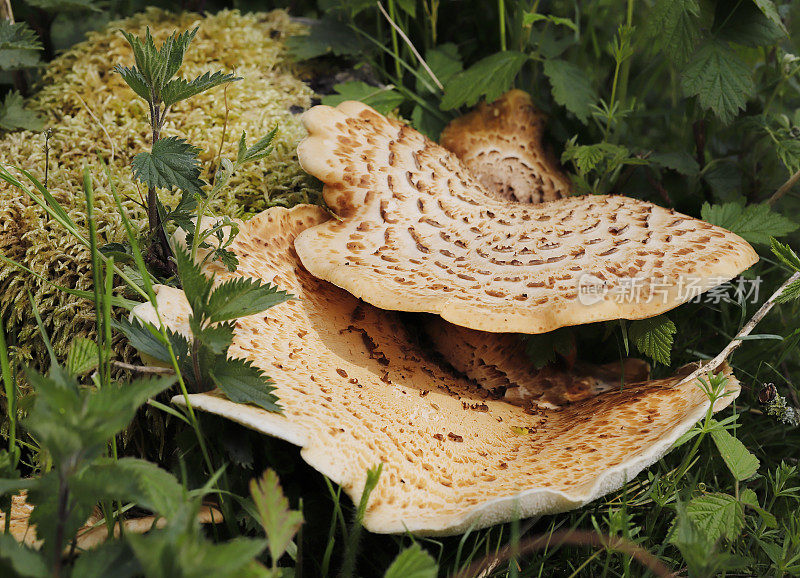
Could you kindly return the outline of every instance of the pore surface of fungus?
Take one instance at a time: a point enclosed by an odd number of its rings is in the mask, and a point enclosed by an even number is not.
[[[535,205],[498,200],[483,187],[454,155],[404,124],[386,118],[364,104],[350,101],[335,107],[317,106],[302,117],[310,135],[297,148],[302,167],[325,183],[323,197],[339,218],[305,231],[296,241],[297,251],[306,269],[380,308],[435,313],[455,324],[491,332],[543,333],[562,326],[622,318],[637,319],[657,315],[730,278],[756,262],[757,254],[743,239],[719,227],[646,202],[619,196],[570,197]]]
[[[555,159],[545,151],[542,139],[546,118],[534,105],[531,98],[526,92],[516,89],[508,92],[489,105],[483,101],[471,112],[450,122],[440,135],[440,144],[455,154],[485,187],[487,191],[503,199],[525,202],[540,202],[554,200],[570,194],[570,182],[560,169]]]
[[[558,408],[622,386],[645,381],[649,375],[649,365],[640,359],[628,358],[623,361],[598,365],[580,361],[571,363],[565,368],[552,363],[538,369],[526,353],[524,342],[515,334],[488,333],[453,325],[436,316],[428,316],[419,323],[427,340],[435,351],[455,369],[486,389],[508,402],[527,407],[533,406]]]
[[[232,274],[218,265],[205,266],[218,283],[234,276],[257,277],[292,293],[297,298],[265,312],[237,320],[231,355],[246,357],[272,377],[283,411],[282,415],[230,401],[217,392],[190,395],[191,405],[301,446],[301,455],[310,465],[340,485],[357,504],[362,493],[367,470],[383,462],[383,472],[366,510],[365,525],[370,531],[451,534],[512,519],[574,508],[618,487],[666,453],[673,442],[706,413],[709,401],[694,383],[671,387],[679,378],[643,384],[585,399],[556,410],[540,407],[535,413],[491,397],[488,392],[433,361],[411,338],[397,313],[376,308],[304,270],[293,247],[297,234],[330,218],[322,208],[300,205],[292,209],[272,208],[243,224],[231,247],[239,257],[239,269]],[[160,316],[172,329],[186,333],[190,311],[181,290],[160,286],[158,298]],[[724,407],[739,393],[738,383],[726,367],[728,396],[719,400],[716,409]],[[153,319],[152,305],[144,304],[133,313],[144,319]]]

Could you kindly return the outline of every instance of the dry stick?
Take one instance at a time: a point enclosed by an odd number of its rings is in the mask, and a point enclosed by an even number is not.
[[[453,578],[472,578],[479,575],[481,571],[489,564],[495,564],[508,560],[514,556],[522,555],[548,547],[564,545],[589,546],[597,549],[604,548],[618,551],[628,555],[657,576],[662,577],[671,577],[675,575],[667,566],[656,557],[645,549],[622,537],[605,535],[585,530],[562,530],[555,532],[532,537],[522,542],[515,548],[511,546],[506,546],[496,555],[479,560],[471,564],[465,569],[456,574]]]
[[[444,90],[442,84],[416,49],[405,33],[396,24],[385,10],[381,3],[379,1],[377,5],[380,11],[390,24],[398,33],[406,43],[429,75],[440,90]]]
[[[172,368],[155,366],[140,366],[118,361],[112,361],[112,365],[117,368],[147,374],[156,374],[171,375],[175,373]]]
[[[731,342],[715,357],[690,374],[676,385],[677,386],[693,381],[703,374],[708,374],[712,373],[729,357],[731,353],[741,345],[744,337],[748,336],[759,322],[761,321],[774,306],[778,298],[788,285],[796,281],[800,280],[800,272],[796,272],[774,292],[737,334]]]
[[[767,200],[768,205],[772,205],[776,202],[792,189],[797,182],[800,181],[800,170],[798,170]]]

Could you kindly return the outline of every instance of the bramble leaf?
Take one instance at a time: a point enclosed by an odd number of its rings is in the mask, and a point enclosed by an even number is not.
[[[737,480],[742,481],[747,480],[755,474],[759,466],[759,460],[744,445],[740,440],[732,436],[726,429],[721,427],[712,429],[711,436],[720,454],[731,472]]]
[[[589,76],[576,65],[564,60],[550,59],[544,62],[544,73],[548,78],[552,87],[553,96],[556,102],[569,110],[584,124],[588,121],[591,111],[591,105],[597,100],[597,96],[590,83]]]
[[[776,44],[786,37],[785,28],[769,19],[753,2],[743,1],[732,6],[726,3],[717,3],[715,20],[723,23],[716,32],[716,38],[752,47],[769,46]]]
[[[154,144],[151,151],[138,153],[133,160],[133,169],[136,179],[149,187],[170,189],[175,187],[191,195],[204,195],[201,187],[206,184],[199,178],[200,170],[197,154],[201,151],[177,136],[158,139]]]
[[[196,262],[192,260],[187,250],[181,246],[177,246],[174,251],[178,272],[184,292],[191,308],[194,316],[197,320],[202,320],[206,318],[206,308],[213,285],[213,280],[209,277],[205,275],[200,267]]]
[[[372,86],[360,81],[352,81],[334,85],[336,93],[322,97],[322,105],[335,106],[345,101],[354,100],[360,101],[372,107],[381,114],[387,114],[398,107],[406,98],[389,86],[380,87]]]
[[[702,108],[711,110],[726,124],[733,120],[740,110],[745,107],[747,97],[753,92],[755,87],[750,67],[724,42],[712,39],[705,42],[694,52],[682,75],[681,82],[684,93],[688,96],[697,96],[699,103]]]
[[[675,324],[663,314],[652,318],[632,321],[628,329],[628,336],[640,352],[657,362],[668,366],[670,362],[671,352],[674,336],[677,331]]]
[[[383,578],[435,578],[438,574],[438,567],[435,560],[429,553],[422,549],[418,543],[414,543],[413,545],[399,553],[385,573]]]
[[[658,0],[654,6],[647,21],[645,33],[652,42],[653,47],[661,51],[677,65],[682,65],[689,59],[700,36],[700,26],[699,22],[700,10],[698,0]]]
[[[528,59],[526,54],[514,51],[497,52],[479,61],[467,69],[453,76],[444,86],[444,95],[440,104],[441,110],[448,110],[462,106],[471,106],[475,104],[484,96],[487,102],[492,102],[508,90],[519,72]]]
[[[753,0],[754,3],[769,21],[782,30],[785,34],[789,34],[783,22],[773,1],[774,0]]]
[[[783,236],[796,230],[799,226],[779,213],[773,211],[767,203],[744,205],[737,203],[727,203],[719,205],[712,205],[705,203],[701,210],[701,218],[710,223],[727,229],[737,234],[749,242],[759,244],[769,244],[772,238]]]
[[[273,564],[277,563],[288,547],[303,522],[303,517],[301,512],[290,509],[288,500],[283,493],[278,476],[273,469],[267,469],[260,479],[254,479],[249,482],[250,492],[258,512],[258,518],[267,536],[268,546]]]
[[[220,358],[211,371],[211,375],[215,383],[232,402],[239,403],[249,403],[257,405],[268,411],[277,412],[282,412],[282,408],[277,404],[278,398],[271,392],[275,389],[270,379],[258,368],[249,361],[241,358],[229,359]]]
[[[5,97],[0,107],[0,129],[10,131],[21,129],[35,131],[41,130],[44,125],[44,119],[34,112],[23,107],[23,97],[17,91],[10,91]]]
[[[744,511],[741,503],[732,496],[721,493],[710,493],[691,500],[686,507],[686,513],[699,530],[704,533],[708,541],[712,543],[723,537],[731,539],[738,537],[744,527]]]

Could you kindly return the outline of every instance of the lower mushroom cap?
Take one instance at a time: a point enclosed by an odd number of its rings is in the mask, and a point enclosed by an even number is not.
[[[709,401],[693,382],[670,388],[681,380],[677,377],[607,393],[554,410],[542,409],[533,414],[520,407],[489,397],[486,392],[429,359],[408,335],[397,314],[374,308],[304,270],[292,245],[299,232],[325,221],[329,215],[319,207],[299,206],[292,209],[272,208],[243,224],[231,247],[239,256],[239,268],[234,274],[216,265],[209,270],[218,282],[235,276],[256,277],[279,286],[298,297],[266,312],[237,320],[231,355],[246,357],[271,376],[285,413],[281,415],[227,400],[218,392],[188,396],[193,406],[299,445],[304,460],[342,487],[357,504],[363,491],[367,470],[383,462],[383,473],[371,496],[364,522],[369,531],[385,533],[453,534],[522,517],[573,509],[617,488],[666,453],[677,438],[705,414]],[[159,311],[166,324],[185,333],[189,309],[181,291],[167,287],[158,288]],[[728,396],[719,400],[716,409],[724,408],[739,392],[738,383],[726,367]],[[146,318],[152,314],[152,307],[145,303],[134,314]]]
[[[440,144],[455,154],[489,191],[504,199],[535,203],[554,200],[570,194],[570,182],[560,169],[555,159],[545,151],[541,140],[546,117],[534,107],[531,97],[526,92],[516,89],[506,93],[491,104],[482,102],[473,111],[450,122],[441,134]]]

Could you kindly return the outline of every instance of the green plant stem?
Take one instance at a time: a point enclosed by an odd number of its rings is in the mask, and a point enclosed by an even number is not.
[[[624,107],[627,99],[627,93],[632,55],[624,60],[621,70],[619,92],[619,98],[620,106]],[[633,18],[634,0],[627,0],[626,25],[631,29],[633,25]]]
[[[400,63],[401,59],[399,53],[399,44],[396,30],[392,26],[391,29],[392,47],[395,64],[395,73],[398,78],[402,79],[402,72]],[[389,14],[392,21],[396,21],[395,0],[388,0]]]
[[[503,52],[507,51],[506,29],[506,25],[505,18],[506,20],[505,0],[498,0],[498,15],[499,21],[500,43],[500,48]]]
[[[16,384],[13,378],[13,374],[9,358],[7,344],[5,337],[5,329],[0,323],[0,368],[2,375],[7,404],[7,411],[9,422],[9,452],[12,457],[12,465],[16,467],[19,457],[19,451],[16,445],[16,428],[17,416],[16,405],[17,399]],[[6,524],[8,525],[11,516],[6,516]]]

